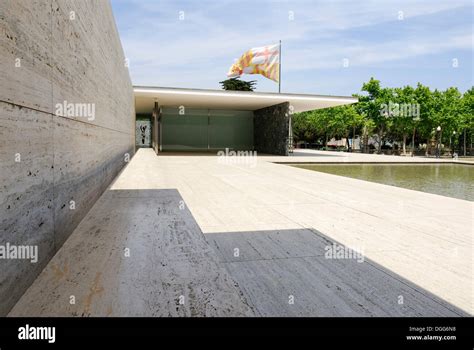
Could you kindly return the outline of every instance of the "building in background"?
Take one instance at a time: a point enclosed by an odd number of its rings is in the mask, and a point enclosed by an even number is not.
[[[254,150],[260,153],[280,155],[288,155],[291,143],[291,115],[294,113],[354,103],[358,100],[352,97],[326,96],[317,95],[236,91],[151,87],[136,87],[134,89],[136,114],[137,147],[153,147],[157,153],[167,151],[206,151],[213,152],[227,148],[233,150]],[[142,143],[147,138],[142,135],[151,135],[152,140]],[[147,125],[151,125],[152,131],[147,130]]]

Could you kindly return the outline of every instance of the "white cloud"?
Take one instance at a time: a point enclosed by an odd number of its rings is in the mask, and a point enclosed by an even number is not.
[[[217,82],[225,78],[225,74],[235,58],[251,47],[274,43],[280,38],[283,42],[283,69],[285,73],[341,67],[343,58],[348,58],[351,66],[361,67],[387,63],[455,50],[472,50],[472,32],[471,23],[457,23],[456,19],[445,17],[453,26],[440,32],[426,30],[427,23],[417,21],[463,6],[472,6],[470,1],[453,0],[447,1],[415,1],[409,0],[389,1],[276,1],[256,3],[252,1],[202,1],[191,4],[160,1],[127,0],[133,4],[131,12],[125,13],[115,12],[123,26],[120,30],[126,55],[130,60],[133,84],[206,87],[216,87]],[[383,27],[392,28],[398,24],[401,30],[385,40]],[[353,37],[356,30],[370,31],[370,36]],[[179,10],[185,11],[185,21],[178,21]],[[289,10],[294,11],[295,21],[288,21]],[[115,10],[125,1],[113,0]],[[398,11],[403,11],[404,21],[398,21]],[[404,31],[405,26],[413,26]]]

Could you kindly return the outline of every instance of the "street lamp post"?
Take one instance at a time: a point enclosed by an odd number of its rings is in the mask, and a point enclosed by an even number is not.
[[[452,137],[453,135],[454,141],[452,143],[451,151],[454,156],[455,151],[456,141],[456,131],[453,131]],[[450,142],[451,144],[451,140],[450,138]]]
[[[440,152],[441,142],[440,138],[441,134],[441,126],[439,126],[436,128],[437,134],[436,152],[436,158],[439,158],[440,156]]]
[[[457,157],[456,148],[456,130],[454,130],[453,133],[453,139],[454,137],[453,144],[453,150],[452,148],[453,157]]]

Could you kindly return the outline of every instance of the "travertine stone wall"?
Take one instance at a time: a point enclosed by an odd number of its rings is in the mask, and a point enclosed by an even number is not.
[[[38,247],[38,261],[34,263],[25,259],[0,259],[0,316],[7,313],[78,224],[134,152],[134,103],[132,86],[110,4],[107,0],[1,0],[0,8],[0,247],[25,245]],[[58,104],[72,104],[74,111],[69,114],[58,110]],[[89,114],[80,113],[87,110],[75,110],[81,106],[87,106]]]
[[[289,102],[279,104],[254,111],[254,145],[257,152],[262,153],[288,156],[289,115]]]

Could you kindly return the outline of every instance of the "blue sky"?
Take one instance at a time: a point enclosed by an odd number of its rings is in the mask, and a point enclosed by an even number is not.
[[[191,0],[183,1],[161,0],[111,0],[126,57],[129,59],[133,85],[163,86],[220,89],[219,81],[226,79],[226,73],[235,59],[248,49],[282,41],[282,92],[348,95],[359,92],[362,84],[372,76],[380,80],[384,86],[414,85],[418,82],[440,90],[455,85],[463,92],[473,85],[473,6],[470,0],[440,0],[315,1],[261,1]],[[257,90],[276,92],[278,88],[276,83],[257,75],[243,75],[243,80],[257,80]],[[348,60],[348,67],[344,67],[344,59]],[[456,60],[459,66],[452,67]]]

